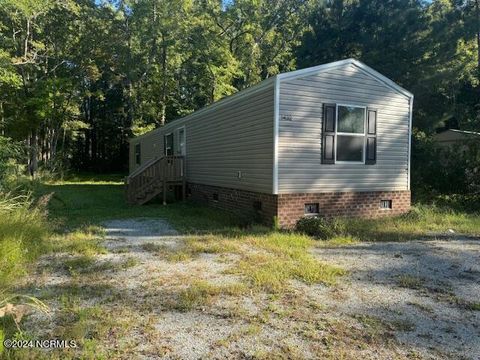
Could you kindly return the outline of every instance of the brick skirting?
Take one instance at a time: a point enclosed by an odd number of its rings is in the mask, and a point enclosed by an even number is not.
[[[188,183],[188,188],[187,192],[189,198],[195,201],[208,204],[209,206],[234,213],[244,218],[254,219],[260,221],[269,226],[273,225],[274,217],[277,216],[277,199],[276,195],[253,192],[242,190],[192,183]]]
[[[216,208],[234,213],[246,218],[255,218],[268,225],[272,225],[276,217],[281,228],[292,228],[300,218],[304,216],[306,202],[318,204],[319,210],[319,216],[328,217],[366,217],[371,218],[395,215],[407,212],[410,208],[410,191],[351,192],[311,193],[282,194],[274,195],[200,184],[188,183],[188,196],[193,200],[205,203]],[[392,200],[392,209],[382,209],[379,204],[383,200]]]
[[[324,193],[312,193],[282,194],[278,195],[278,221],[281,226],[287,228],[291,228],[304,214],[306,203],[319,203],[319,215],[327,218],[336,217],[365,217],[372,218],[385,216],[398,215],[407,212],[410,208],[411,195],[409,191],[383,191],[381,192],[346,192]],[[392,209],[383,209],[379,207],[382,200],[392,200]]]

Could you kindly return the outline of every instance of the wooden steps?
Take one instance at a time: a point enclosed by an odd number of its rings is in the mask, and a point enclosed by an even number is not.
[[[186,184],[186,173],[185,160],[183,156],[165,156],[148,162],[136,170],[129,176],[125,180],[126,199],[129,204],[133,204],[142,205],[150,201],[157,196],[163,194],[163,202],[166,206],[166,196],[169,187],[173,185],[182,186],[183,199],[185,200]]]

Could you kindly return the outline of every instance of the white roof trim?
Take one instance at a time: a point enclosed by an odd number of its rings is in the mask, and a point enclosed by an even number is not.
[[[334,68],[341,67],[347,65],[354,65],[368,75],[378,81],[381,82],[387,86],[408,98],[412,98],[413,94],[408,91],[397,84],[385,76],[370,67],[359,61],[351,58],[347,59],[334,62],[294,71],[277,75],[280,80],[288,80],[295,79],[326,71]]]

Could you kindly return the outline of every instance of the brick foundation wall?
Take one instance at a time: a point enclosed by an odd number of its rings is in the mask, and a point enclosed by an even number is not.
[[[273,220],[277,213],[277,199],[276,195],[253,192],[242,190],[192,183],[187,183],[188,189],[187,191],[189,199],[223,210],[237,214],[246,219],[254,219],[263,223],[269,226],[273,225]],[[259,203],[262,205],[258,208]]]
[[[274,216],[278,218],[278,224],[283,228],[292,228],[300,218],[305,216],[305,203],[319,203],[319,215],[325,217],[366,217],[370,218],[397,215],[407,212],[410,208],[411,195],[409,191],[356,192],[308,193],[284,194],[274,195],[200,184],[188,183],[188,193],[190,199],[223,210],[235,213],[244,218],[259,220],[268,225],[273,225]],[[380,209],[380,200],[392,200],[392,209]],[[259,202],[262,206],[258,209]]]
[[[304,215],[306,203],[319,203],[319,215],[325,217],[363,217],[372,218],[385,216],[398,215],[406,212],[410,209],[411,199],[410,191],[384,191],[382,192],[346,192],[324,193],[312,193],[282,194],[278,195],[278,220],[281,227],[288,228],[292,228],[298,220]],[[380,204],[381,200],[392,200],[392,209],[381,209]]]

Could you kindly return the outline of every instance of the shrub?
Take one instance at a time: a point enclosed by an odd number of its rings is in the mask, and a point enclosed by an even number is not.
[[[296,230],[301,233],[321,239],[326,240],[331,238],[335,236],[341,235],[345,233],[345,229],[343,224],[336,219],[328,220],[323,218],[317,217],[304,217],[299,219],[296,225]]]

